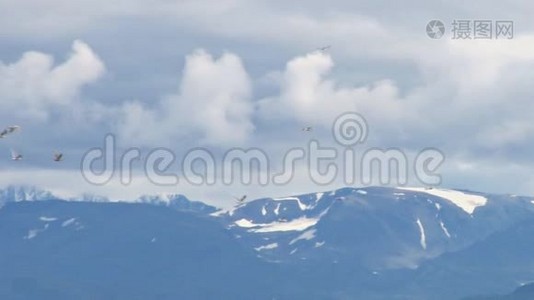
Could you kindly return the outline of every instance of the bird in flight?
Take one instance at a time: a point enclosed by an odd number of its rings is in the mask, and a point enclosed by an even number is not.
[[[245,200],[247,196],[245,195],[243,195],[243,196],[239,198],[235,197],[234,197],[239,203],[243,203]]]
[[[11,156],[12,160],[17,161],[22,159],[22,155],[16,152],[15,150],[11,149]]]
[[[13,126],[8,126],[6,130],[9,132],[7,133],[14,133],[12,132],[16,131],[20,129],[20,126],[16,125],[11,125]]]
[[[325,46],[317,48],[318,51],[324,52],[330,49],[331,47],[331,45],[326,45],[328,46]]]
[[[53,160],[57,162],[62,161],[63,159],[63,154],[59,152],[55,152],[54,155],[54,156]]]
[[[308,127],[303,127],[302,130],[303,131],[309,132],[313,130],[314,129],[310,126],[306,126]]]
[[[9,134],[10,134],[20,129],[20,126],[16,125],[11,125],[4,129],[0,132],[0,138],[3,138]]]

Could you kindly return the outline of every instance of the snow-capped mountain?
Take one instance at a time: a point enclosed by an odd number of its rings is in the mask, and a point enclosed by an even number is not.
[[[8,202],[33,201],[52,200],[57,198],[49,192],[38,189],[34,187],[13,186],[9,186],[4,189],[0,189],[0,207]]]
[[[328,260],[332,262],[351,262],[373,270],[404,268],[417,268],[420,263],[446,253],[465,248],[495,233],[534,215],[534,205],[529,197],[498,196],[472,192],[438,189],[398,188],[370,188],[347,188],[325,193],[318,193],[280,198],[269,198],[254,200],[229,211],[220,211],[214,214],[223,220],[241,243],[256,250],[261,257],[271,261]]]
[[[58,200],[72,202],[87,202],[106,203],[110,202],[133,203],[137,203],[166,206],[175,209],[179,211],[190,212],[207,215],[216,211],[216,208],[199,201],[192,201],[183,195],[175,194],[147,195],[143,195],[136,199],[130,201],[118,199],[114,200],[101,196],[87,193],[83,194],[78,197],[70,197],[66,198],[54,195],[53,193],[30,186],[9,186],[4,189],[0,189],[0,208],[8,202],[37,201]]]
[[[175,194],[164,194],[166,195],[150,196],[141,196],[133,202],[137,203],[141,203],[166,206],[175,209],[179,211],[197,213],[197,214],[208,215],[215,212],[217,209],[200,201],[193,201],[189,199],[183,195]]]
[[[9,187],[0,192],[0,268],[0,299],[70,299],[113,298],[174,299],[179,298],[202,299],[224,298],[285,299],[458,299],[470,296],[488,294],[505,294],[526,283],[534,282],[534,257],[530,252],[534,237],[534,198],[509,195],[494,195],[469,191],[425,188],[343,188],[338,190],[277,198],[263,198],[242,203],[226,211],[179,195],[142,196],[134,201],[124,202],[91,195],[70,199],[62,199],[40,189],[24,187]]]

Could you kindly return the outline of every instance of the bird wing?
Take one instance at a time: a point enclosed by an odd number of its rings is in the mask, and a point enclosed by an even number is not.
[[[13,159],[19,158],[20,156],[20,154],[15,151],[16,150],[11,149],[11,155]]]

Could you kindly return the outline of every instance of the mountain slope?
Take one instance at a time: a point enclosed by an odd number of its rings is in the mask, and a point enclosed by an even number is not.
[[[516,290],[509,294],[496,296],[482,296],[465,298],[464,300],[529,300],[534,299],[534,284],[530,283],[532,284],[526,284],[516,289]]]
[[[0,299],[175,299],[179,298],[204,299],[217,297],[232,298],[245,294],[258,299],[267,299],[265,292],[269,280],[255,280],[256,274],[270,274],[272,268],[255,257],[254,253],[238,246],[227,232],[212,220],[151,205],[111,203],[78,203],[55,201],[9,203],[0,210]],[[240,270],[235,279],[229,281],[230,271]]]
[[[375,187],[359,189],[347,188],[325,193],[317,193],[276,199],[268,198],[255,200],[228,211],[215,213],[243,244],[258,251],[262,257],[272,261],[321,260],[327,258],[332,262],[347,260],[364,266],[373,271],[400,268],[416,268],[420,263],[445,253],[465,248],[534,214],[534,207],[529,198],[487,195],[460,191],[438,190],[413,190]],[[472,198],[485,200],[483,205],[469,209],[461,201],[469,204]],[[448,198],[439,197],[434,194],[440,195]]]
[[[229,210],[220,210],[180,195],[143,196],[132,203],[110,202],[104,198],[92,196],[62,201],[50,194],[36,189],[11,187],[0,193],[0,258],[0,299],[221,299],[459,299],[467,296],[502,294],[534,279],[534,257],[530,253],[534,231],[534,205],[531,198],[439,189],[389,188],[345,188],[334,191],[278,198],[263,198],[240,204]]]

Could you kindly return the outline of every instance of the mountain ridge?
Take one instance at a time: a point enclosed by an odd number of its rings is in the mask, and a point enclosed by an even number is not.
[[[223,295],[234,298],[245,295],[259,299],[290,299],[299,298],[322,299],[456,299],[479,294],[502,294],[515,288],[518,283],[534,280],[534,260],[524,248],[531,240],[524,237],[534,235],[534,205],[530,197],[441,189],[416,189],[376,187],[354,188],[347,187],[331,191],[275,198],[261,198],[239,204],[230,209],[219,209],[177,194],[139,197],[137,201],[119,202],[96,196],[88,196],[76,199],[61,199],[36,188],[12,187],[0,191],[0,249],[0,266],[14,274],[0,278],[0,297],[18,299],[22,290],[28,289],[38,294],[52,290],[55,296],[62,295],[56,286],[70,274],[40,260],[67,257],[71,267],[79,269],[94,283],[74,281],[82,291],[96,289],[93,283],[103,284],[93,273],[97,266],[106,271],[105,261],[117,266],[110,274],[127,277],[117,286],[126,287],[137,280],[119,270],[129,270],[138,276],[146,272],[155,276],[171,276],[158,285],[170,299],[181,296],[179,291],[172,288],[178,278],[192,287],[207,288],[189,280],[197,280],[201,270],[222,276],[226,272],[237,272],[244,267],[251,286],[270,291],[261,295],[247,288],[240,291],[224,290]],[[241,288],[225,278],[210,277],[209,295],[217,295],[213,287],[221,288],[219,280],[235,289]],[[119,299],[129,299],[133,295],[105,284],[104,297],[117,294]],[[81,296],[73,286],[68,286],[66,298]],[[159,269],[140,266],[137,260],[154,262]],[[144,298],[157,298],[158,291],[147,288]],[[59,272],[58,281],[50,282],[44,274]],[[188,289],[184,295],[202,298],[199,291]],[[221,257],[223,252],[225,263],[207,256]],[[501,255],[500,248],[516,255]],[[87,265],[84,261],[90,258],[96,266]],[[464,207],[464,200],[478,205]],[[515,266],[515,271],[504,268],[507,264]],[[277,290],[270,290],[264,284],[276,286]],[[455,289],[450,289],[449,283],[455,283]],[[492,267],[500,260],[500,267]],[[212,262],[205,266],[204,260]],[[18,272],[25,269],[30,273]],[[206,234],[203,228],[210,228]]]

